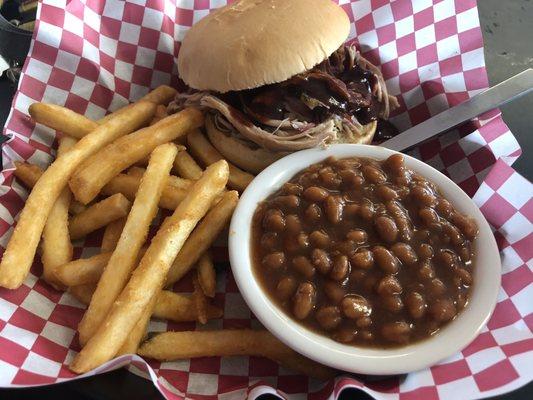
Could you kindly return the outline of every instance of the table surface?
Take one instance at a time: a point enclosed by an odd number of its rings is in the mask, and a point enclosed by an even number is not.
[[[530,42],[533,35],[533,2],[529,0],[484,0],[478,2],[481,23],[485,44],[486,63],[491,84],[495,84],[525,69],[533,66],[533,47]],[[121,369],[110,373],[69,383],[40,388],[26,389],[0,389],[0,398],[16,400],[21,399],[29,400],[34,399],[40,400],[70,398],[98,400],[147,399],[163,399],[150,382]],[[504,119],[522,147],[522,156],[514,165],[515,169],[527,178],[533,181],[533,165],[530,155],[533,151],[533,135],[530,130],[533,125],[533,94],[501,107]],[[2,126],[8,114],[14,90],[5,79],[0,79],[0,126]],[[533,384],[531,383],[513,392],[496,398],[504,400],[524,400],[533,398]],[[344,392],[341,399],[371,399],[367,395],[359,391]]]

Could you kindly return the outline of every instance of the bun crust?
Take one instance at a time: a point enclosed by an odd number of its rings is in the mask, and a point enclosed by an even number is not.
[[[297,74],[308,70],[328,57],[346,41],[350,30],[349,20],[343,9],[329,0],[238,0],[230,5],[218,9],[196,23],[186,34],[178,55],[178,67],[180,76],[188,86],[198,90],[210,90],[222,93],[229,91],[249,89],[265,85],[284,81]]]

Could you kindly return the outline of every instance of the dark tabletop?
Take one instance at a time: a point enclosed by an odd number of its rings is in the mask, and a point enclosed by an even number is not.
[[[533,31],[531,23],[533,19],[533,2],[529,0],[481,0],[478,5],[485,44],[486,63],[491,84],[495,84],[525,69],[533,66]],[[42,400],[54,399],[111,400],[163,399],[150,382],[121,369],[113,372],[90,378],[47,387],[28,389],[0,389],[0,399],[25,400],[37,399]],[[515,169],[530,180],[533,180],[533,165],[530,155],[533,151],[533,95],[522,98],[502,107],[504,119],[522,147],[522,156],[514,165]],[[0,126],[2,126],[8,114],[14,89],[3,77],[0,81]],[[533,384],[531,383],[509,394],[495,397],[504,400],[524,400],[533,398]],[[343,392],[342,400],[353,399],[371,399],[365,394],[356,390]]]

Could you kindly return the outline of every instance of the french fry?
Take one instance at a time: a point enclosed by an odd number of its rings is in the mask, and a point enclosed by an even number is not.
[[[175,89],[167,85],[161,85],[138,100],[139,101],[144,101],[153,103],[157,105],[168,105],[169,102],[174,99],[177,92]],[[130,104],[117,110],[112,113],[105,116],[98,121],[99,123],[103,123],[108,121],[111,117],[123,112],[129,109],[132,105]]]
[[[131,206],[131,202],[123,195],[119,193],[111,196],[91,206],[84,211],[72,217],[70,223],[69,229],[71,238],[73,241],[79,239],[96,230],[105,226],[114,221],[127,215]]]
[[[166,290],[162,290],[157,297],[157,300],[154,307],[152,317],[155,318],[177,322],[192,322],[197,321],[198,317],[196,312],[196,308],[191,298],[185,295]],[[88,305],[95,290],[95,285],[89,284],[84,285],[74,286],[69,288],[69,292],[79,301],[83,304]],[[223,310],[209,303],[207,311],[207,315],[208,319],[220,319],[223,315]]]
[[[9,241],[0,264],[0,286],[12,289],[18,288],[25,278],[32,264],[39,241],[47,218],[53,205],[67,183],[74,170],[87,158],[114,140],[133,131],[150,119],[155,111],[155,105],[147,102],[136,103],[131,110],[111,119],[107,123],[96,128],[91,133],[79,140],[70,151],[57,158],[42,175],[33,188],[20,215],[18,223]]]
[[[173,284],[179,280],[190,270],[200,257],[211,245],[230,220],[238,200],[238,193],[235,191],[230,191],[223,194],[218,204],[211,209],[189,237],[174,261],[167,277],[166,286]]]
[[[141,178],[146,170],[145,168],[135,166],[131,166],[127,171],[127,175],[136,177]]]
[[[87,209],[87,206],[86,206],[75,200],[71,199],[70,205],[69,206],[69,210],[70,214],[75,215],[79,214]]]
[[[60,288],[59,282],[55,276],[55,272],[57,267],[68,262],[72,259],[73,249],[69,233],[69,207],[71,199],[71,192],[66,186],[57,199],[51,210],[43,230],[41,250],[42,248],[42,253],[41,258],[43,266],[43,279],[56,288]],[[64,135],[60,140],[58,151],[58,156],[60,156],[72,148],[77,140]]]
[[[124,342],[118,351],[117,356],[128,354],[135,354],[143,338],[145,337],[150,318],[153,313],[157,299],[158,295],[156,293],[151,299],[147,306],[144,309],[139,319],[134,326],[132,330],[126,338]],[[162,292],[160,290],[159,294]]]
[[[319,379],[329,379],[335,376],[334,370],[313,361],[297,353],[285,345],[266,330],[233,330],[204,331],[165,332],[156,335],[141,345],[138,351],[139,355],[161,361],[166,361],[202,357],[247,355],[251,356],[266,357],[294,370]]]
[[[33,103],[29,108],[29,113],[34,121],[53,129],[60,131],[65,134],[74,138],[80,139],[94,130],[98,127],[98,123],[93,121],[88,118],[69,109],[61,106],[45,103]]]
[[[144,96],[141,100],[150,102],[161,105],[168,105],[175,97],[177,93],[177,90],[167,85],[161,85]]]
[[[97,283],[113,252],[104,252],[87,258],[75,260],[64,264],[57,267],[55,274],[60,283],[66,286],[76,286]]]
[[[185,179],[198,180],[202,173],[202,169],[188,152],[185,150],[179,153],[174,162],[173,172]]]
[[[168,116],[167,112],[166,111],[166,107],[163,105],[158,105],[154,118],[151,120],[150,125],[152,125],[156,123],[167,116]]]
[[[157,318],[170,320],[176,322],[196,321],[199,318],[196,312],[196,308],[190,297],[179,294],[166,290],[162,290],[158,296],[154,309],[153,317]],[[209,304],[207,307],[207,319],[214,319],[221,318],[223,313],[221,309],[215,306]]]
[[[214,148],[206,137],[199,130],[195,130],[187,135],[187,141],[190,151],[194,157],[205,165],[210,165],[224,157]],[[247,187],[249,183],[253,180],[254,176],[242,170],[228,162],[230,171],[229,186],[230,187],[241,192]]]
[[[202,324],[207,324],[207,307],[208,305],[207,298],[202,289],[200,285],[196,276],[194,276],[193,281],[194,291],[192,295],[192,300],[194,304],[198,318],[198,322]]]
[[[209,252],[205,252],[200,258],[197,263],[197,271],[198,281],[200,285],[205,296],[213,298],[215,296],[216,286],[216,274],[211,256]]]
[[[92,285],[98,283],[103,271],[107,265],[112,254],[112,251],[106,251],[87,258],[75,260],[63,265],[57,267],[56,274],[58,280],[66,286]],[[144,245],[140,250],[136,260],[137,263],[142,257],[147,249]]]
[[[95,285],[89,284],[74,286],[68,288],[68,292],[75,298],[84,305],[88,305],[90,302],[95,289]]]
[[[86,372],[111,359],[119,350],[149,304],[152,297],[160,292],[166,276],[172,262],[197,223],[206,213],[216,196],[224,190],[229,173],[226,161],[220,161],[206,169],[203,175],[190,189],[187,196],[169,218],[164,228],[159,230],[153,239],[147,251],[122,292],[113,305],[106,318],[99,328],[76,357],[70,367],[74,372],[81,373]]]
[[[107,225],[104,231],[101,247],[101,252],[112,252],[115,248],[117,244],[126,222],[126,218],[123,217],[112,222]]]
[[[40,167],[36,165],[24,162],[14,161],[15,168],[14,175],[28,188],[32,188],[43,173],[43,171]],[[75,200],[71,200],[69,206],[69,212],[74,215],[78,214],[86,209],[87,207]]]
[[[19,179],[27,188],[33,188],[36,183],[43,173],[43,170],[39,166],[31,164],[24,162],[16,161],[14,162],[15,168],[14,173],[15,177]]]
[[[168,184],[176,188],[181,189],[187,190],[188,189],[193,185],[195,181],[178,177],[174,175],[170,175],[168,180]]]
[[[98,329],[114,302],[126,284],[129,277],[136,264],[137,255],[147,236],[150,224],[157,212],[159,199],[164,187],[177,152],[176,146],[172,142],[158,146],[152,153],[146,172],[143,176],[132,207],[116,247],[99,281],[92,300],[78,327],[80,344],[84,345]]]
[[[136,162],[150,154],[157,146],[173,140],[180,136],[184,135],[190,130],[199,126],[203,123],[203,115],[198,109],[189,108],[165,118],[154,125],[147,127],[129,135],[120,138],[107,146],[99,152],[94,154],[84,163],[83,168],[77,170],[69,180],[70,187],[77,200],[85,204],[92,200],[108,182],[122,171]]]
[[[102,194],[110,195],[120,193],[130,200],[134,200],[137,191],[140,183],[140,178],[123,174],[119,174],[110,181],[107,185],[102,188]],[[187,191],[183,189],[178,188],[167,183],[159,200],[159,207],[169,210],[175,210],[182,200],[186,197]]]

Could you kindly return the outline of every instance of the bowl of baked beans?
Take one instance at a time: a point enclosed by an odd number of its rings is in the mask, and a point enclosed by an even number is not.
[[[495,306],[500,284],[501,265],[498,249],[490,227],[473,201],[451,180],[430,166],[412,157],[377,146],[342,144],[294,153],[276,162],[259,174],[243,193],[231,222],[229,240],[230,261],[236,282],[246,302],[262,324],[287,345],[308,357],[329,366],[351,372],[380,375],[406,373],[435,364],[461,350],[473,340],[488,320]]]

